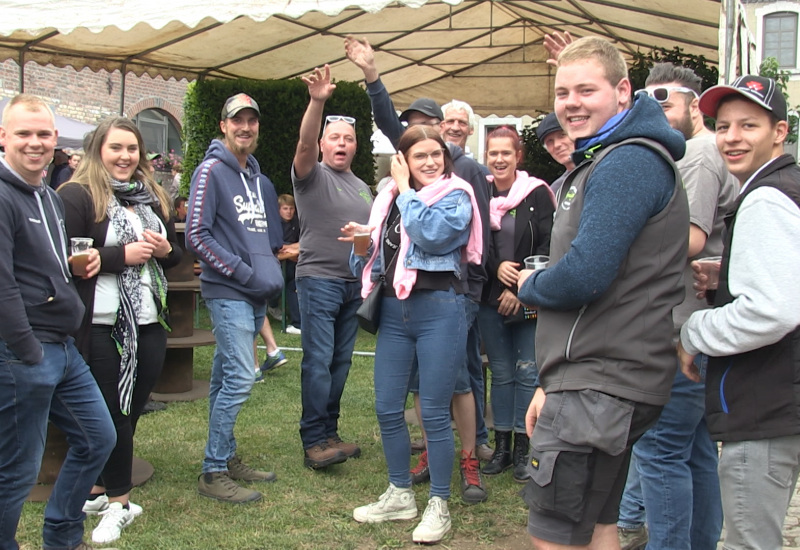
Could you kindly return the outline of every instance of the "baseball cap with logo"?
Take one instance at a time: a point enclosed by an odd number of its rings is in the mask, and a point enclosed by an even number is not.
[[[745,75],[737,78],[731,85],[719,85],[709,88],[700,96],[699,107],[702,113],[711,117],[716,117],[719,104],[723,98],[737,94],[757,104],[773,114],[779,120],[787,121],[787,106],[785,98],[773,79],[754,75]]]
[[[233,117],[242,110],[247,108],[255,110],[260,117],[260,110],[257,103],[251,97],[244,93],[239,93],[227,99],[221,111],[221,119],[225,119]]]

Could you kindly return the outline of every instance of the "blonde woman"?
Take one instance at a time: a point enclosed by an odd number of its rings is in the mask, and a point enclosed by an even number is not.
[[[103,516],[92,535],[94,543],[107,543],[118,539],[123,528],[142,512],[142,508],[130,502],[133,437],[138,419],[163,366],[167,338],[166,299],[167,284],[163,269],[178,264],[181,254],[170,217],[171,202],[163,189],[153,181],[139,129],[127,118],[113,117],[105,120],[97,127],[85,156],[73,178],[57,190],[65,205],[65,220],[68,237],[91,237],[101,257],[101,269],[97,277],[76,280],[79,293],[86,307],[84,320],[77,337],[77,344],[102,392],[116,428],[117,443],[84,507],[84,512]]]

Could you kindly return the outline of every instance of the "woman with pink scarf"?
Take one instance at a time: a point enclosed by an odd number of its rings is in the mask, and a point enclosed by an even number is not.
[[[495,450],[492,458],[481,471],[487,475],[497,475],[512,467],[514,480],[523,484],[527,479],[526,466],[529,442],[525,426],[525,415],[538,383],[538,371],[535,358],[536,311],[523,306],[516,297],[516,282],[526,256],[548,254],[555,202],[553,193],[545,182],[517,169],[523,157],[522,142],[516,130],[504,126],[493,130],[487,137],[487,164],[489,168],[491,239],[486,266],[489,279],[485,285],[478,320],[492,375],[491,397],[495,434]]]
[[[401,138],[391,165],[392,180],[375,199],[369,222],[372,242],[362,273],[362,296],[366,297],[381,277],[385,276],[375,360],[375,403],[389,476],[389,487],[376,502],[356,508],[352,515],[357,522],[367,523],[414,519],[418,515],[409,467],[410,439],[404,416],[407,391],[413,364],[418,359],[423,424],[427,433],[431,484],[428,505],[412,536],[413,542],[430,543],[439,542],[452,527],[447,504],[454,457],[454,441],[449,409],[457,370],[465,361],[467,330],[463,301],[461,262],[481,263],[481,218],[472,214],[477,209],[471,186],[453,174],[450,153],[436,130],[427,126],[411,126]],[[351,241],[355,233],[364,228],[352,222],[342,229],[342,240]]]

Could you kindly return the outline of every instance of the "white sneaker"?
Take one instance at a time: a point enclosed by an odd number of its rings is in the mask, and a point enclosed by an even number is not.
[[[415,498],[415,494],[411,488],[398,488],[390,483],[389,487],[386,492],[381,495],[378,501],[361,507],[355,508],[353,512],[353,517],[357,522],[364,523],[378,523],[386,521],[399,520],[406,520],[415,518],[418,513]]]
[[[86,500],[83,506],[82,510],[85,514],[90,515],[96,515],[103,511],[107,509],[109,504],[109,499],[105,494],[101,494],[93,500]]]
[[[143,509],[141,506],[129,501],[128,506],[129,504],[129,510],[134,517],[137,517],[141,515],[143,511]]]
[[[301,335],[301,329],[296,327],[292,325],[288,325],[286,328],[285,333],[290,334],[297,335]]]
[[[117,502],[111,502],[106,510],[99,513],[102,517],[98,525],[92,532],[92,542],[100,544],[112,542],[119,539],[122,529],[132,523],[135,517],[131,510],[125,509],[121,503]]]
[[[451,530],[451,519],[449,514],[447,501],[437,497],[432,497],[429,501],[423,516],[422,520],[414,530],[412,536],[413,543],[436,543],[442,540],[447,533]]]

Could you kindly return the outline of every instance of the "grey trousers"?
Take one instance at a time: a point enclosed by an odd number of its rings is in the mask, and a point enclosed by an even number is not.
[[[770,439],[723,443],[718,467],[726,533],[723,549],[728,550],[779,550],[783,549],[782,528],[800,470],[800,435],[795,435]]]

